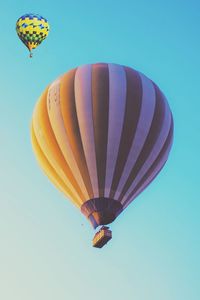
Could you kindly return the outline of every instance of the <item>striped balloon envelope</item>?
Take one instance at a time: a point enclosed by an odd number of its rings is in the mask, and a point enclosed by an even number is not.
[[[140,72],[128,67],[115,64],[99,63],[84,65],[69,71],[61,76],[48,86],[39,99],[34,110],[32,121],[32,145],[37,158],[43,170],[56,187],[62,191],[81,211],[89,220],[94,228],[110,223],[147,187],[160,171],[166,162],[173,141],[173,119],[167,100],[156,84]]]

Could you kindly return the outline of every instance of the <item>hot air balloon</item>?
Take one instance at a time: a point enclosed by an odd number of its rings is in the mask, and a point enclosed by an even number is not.
[[[41,44],[44,39],[48,36],[49,30],[49,25],[47,20],[41,16],[36,14],[25,14],[18,19],[16,23],[16,30],[18,35],[20,39],[30,51],[30,57],[32,57],[32,49],[34,49],[39,45]]]
[[[167,100],[156,84],[140,72],[128,67],[110,63],[97,63],[84,65],[69,71],[57,79],[47,87],[39,99],[33,113],[31,134],[33,148],[40,165],[53,184],[69,199],[77,206],[95,228],[104,225],[95,236],[92,246],[101,247],[112,237],[111,232],[106,225],[114,221],[122,211],[126,209],[133,200],[147,187],[160,171],[166,162],[173,141],[173,119]]]

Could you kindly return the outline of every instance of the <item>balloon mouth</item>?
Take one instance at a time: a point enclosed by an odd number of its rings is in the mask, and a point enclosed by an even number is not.
[[[96,211],[92,213],[88,218],[88,219],[92,225],[94,229],[101,225],[107,225],[113,222],[116,218],[116,217],[113,213],[102,211],[104,212],[100,211]]]
[[[122,212],[123,208],[122,204],[116,200],[114,200],[110,198],[100,197],[101,198],[97,198],[91,199],[85,202],[81,207],[81,212],[87,217],[94,229],[101,225],[106,225],[112,223],[121,212]]]

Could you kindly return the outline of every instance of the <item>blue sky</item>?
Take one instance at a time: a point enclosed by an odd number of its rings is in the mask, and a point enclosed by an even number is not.
[[[199,275],[200,263],[200,207],[199,194],[200,178],[199,174],[200,164],[199,154],[200,142],[200,103],[199,98],[200,70],[200,20],[199,15],[200,5],[198,1],[161,1],[134,0],[114,1],[109,0],[95,1],[13,1],[7,0],[0,4],[0,34],[1,38],[0,57],[1,107],[0,130],[1,145],[0,152],[0,183],[0,234],[1,238],[0,257],[0,298],[6,300],[42,300],[69,299],[74,300],[91,299],[120,300],[195,300],[200,299]],[[168,163],[156,179],[128,208],[112,225],[113,240],[100,251],[91,247],[93,231],[84,216],[54,188],[38,167],[31,148],[29,131],[31,116],[36,100],[47,85],[61,74],[78,65],[97,62],[112,62],[130,66],[144,73],[158,84],[167,97],[174,116],[175,128],[174,143]],[[33,59],[29,59],[27,50],[19,40],[15,32],[15,21],[23,14],[28,12],[39,13],[48,19],[51,27],[49,37],[34,53]]]

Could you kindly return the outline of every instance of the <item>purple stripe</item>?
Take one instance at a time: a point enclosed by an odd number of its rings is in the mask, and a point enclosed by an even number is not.
[[[134,166],[143,147],[148,134],[150,129],[153,118],[155,107],[155,90],[153,85],[151,81],[147,77],[140,73],[139,73],[142,83],[142,104],[141,111],[134,139],[124,168],[118,187],[116,192],[115,197],[119,197],[131,171]]]
[[[87,164],[90,177],[93,189],[94,197],[98,197],[99,195],[97,173],[96,158],[94,136],[93,120],[92,105],[92,97],[91,93],[92,77],[92,65],[85,65],[78,68],[75,77],[75,97],[77,113],[78,120],[81,136],[83,146]]]
[[[117,159],[112,183],[111,190],[109,197],[113,198],[121,177],[122,172],[124,168],[131,146],[134,138],[140,114],[142,94],[142,89],[141,80],[137,71],[127,67],[124,68],[126,75],[127,88],[126,89],[126,102],[124,120],[122,132],[119,149],[118,155]]]
[[[93,115],[94,131],[95,147],[96,157],[97,171],[99,191],[99,196],[104,198],[105,188],[106,163],[107,150],[108,136],[108,123],[109,101],[109,80],[108,65],[106,64],[100,63],[92,65],[92,101]]]
[[[133,192],[129,194],[123,206],[124,206],[124,209],[146,188],[154,179],[160,172],[164,166],[168,158],[169,152],[170,152],[173,140],[173,121],[172,119],[170,131],[167,139],[164,146],[156,160],[151,167],[147,172],[139,183],[135,188]]]
[[[108,64],[109,70],[109,115],[108,136],[107,157],[106,168],[105,191],[105,196],[108,197],[110,193],[113,176],[116,162],[118,153],[122,130],[124,117],[125,108],[126,100],[126,77],[125,72],[123,67],[118,65],[112,64]]]
[[[155,143],[154,143],[153,147],[144,163],[140,169],[136,174],[137,174],[134,180],[124,195],[121,201],[122,205],[125,202],[128,196],[134,189],[138,183],[153,163],[161,150],[165,142],[169,132],[171,121],[171,113],[167,103],[164,99],[163,96],[161,101],[165,102],[164,103],[164,116],[162,120],[162,126],[158,136]],[[155,93],[160,94],[160,92],[159,93],[156,86],[156,88],[157,92]],[[160,99],[160,95],[158,96]]]

